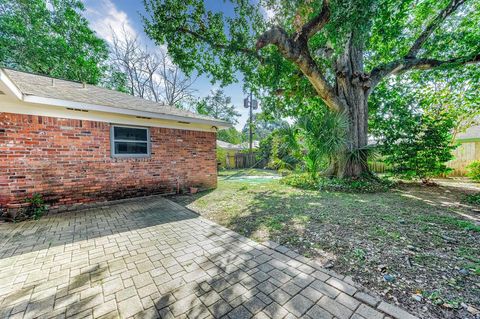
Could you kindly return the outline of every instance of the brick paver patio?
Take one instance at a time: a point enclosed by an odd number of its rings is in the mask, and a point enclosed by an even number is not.
[[[415,317],[362,291],[349,279],[328,270],[284,247],[272,243],[258,244],[199,216],[164,198],[156,196],[116,204],[106,207],[47,216],[38,221],[0,225],[0,317],[21,318],[87,317],[118,318],[247,318],[411,318]]]

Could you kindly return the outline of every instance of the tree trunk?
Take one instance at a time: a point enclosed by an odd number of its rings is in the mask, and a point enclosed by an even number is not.
[[[335,66],[336,72],[336,83],[335,87],[336,93],[340,98],[344,105],[344,113],[348,121],[347,135],[347,140],[345,151],[336,159],[332,165],[332,175],[340,178],[357,177],[369,172],[367,162],[367,157],[366,148],[368,141],[368,99],[369,87],[368,78],[364,75],[363,56],[363,50],[360,44],[355,44],[353,40],[349,40],[345,51],[338,59]]]

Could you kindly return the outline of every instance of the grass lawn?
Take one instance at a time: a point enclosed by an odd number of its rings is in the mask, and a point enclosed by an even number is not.
[[[457,185],[448,185],[437,187],[426,187],[413,184],[406,184],[386,193],[362,194],[332,193],[300,190],[281,184],[271,171],[250,170],[238,173],[234,171],[221,172],[217,189],[199,194],[178,196],[171,198],[204,216],[257,241],[273,240],[321,262],[326,266],[344,275],[352,275],[356,281],[387,299],[397,303],[424,318],[473,318],[474,309],[465,310],[469,306],[480,310],[480,216],[476,208],[463,203],[464,192],[468,191]],[[249,175],[263,176],[259,182],[249,179]],[[383,275],[390,275],[394,280],[388,283]],[[413,298],[414,293],[422,296]]]

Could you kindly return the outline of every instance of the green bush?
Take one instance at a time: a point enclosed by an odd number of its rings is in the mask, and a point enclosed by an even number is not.
[[[385,178],[379,178],[375,176],[365,176],[360,178],[342,179],[335,178],[331,179],[321,179],[318,186],[318,190],[331,191],[341,192],[356,193],[372,193],[383,192],[387,191],[394,186],[393,182]]]
[[[480,181],[480,161],[475,161],[468,165],[467,168],[469,170],[468,175],[472,180],[476,181]]]
[[[302,173],[300,174],[291,174],[281,179],[281,182],[290,186],[303,189],[327,191],[357,193],[370,193],[383,192],[387,191],[394,186],[395,183],[385,178],[379,178],[375,176],[366,176],[359,178],[353,179],[323,178],[318,178],[315,181],[309,173]]]
[[[317,181],[315,181],[312,177],[310,173],[301,173],[299,174],[291,174],[287,176],[282,178],[280,181],[281,183],[294,187],[304,189],[308,189],[313,190],[317,189]]]

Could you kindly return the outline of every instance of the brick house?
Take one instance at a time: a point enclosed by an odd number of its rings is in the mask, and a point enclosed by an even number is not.
[[[216,131],[221,128],[230,127],[228,123],[100,87],[0,68],[0,209],[11,208],[22,203],[33,194],[41,194],[52,207],[71,207],[80,204],[162,193],[173,193],[191,186],[206,188],[216,187],[217,176],[216,157]]]

